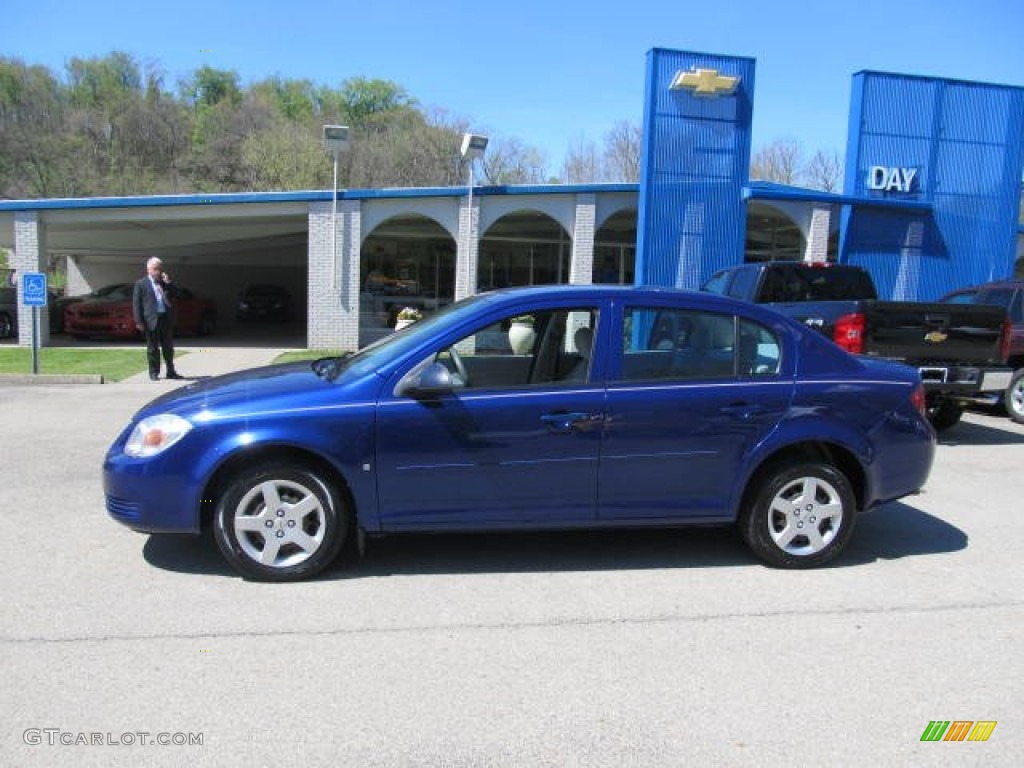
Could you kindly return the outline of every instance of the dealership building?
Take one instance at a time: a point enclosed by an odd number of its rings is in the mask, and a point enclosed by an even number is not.
[[[240,290],[255,283],[284,286],[300,309],[293,338],[308,347],[355,349],[391,331],[398,310],[414,305],[427,313],[473,293],[499,287],[548,283],[642,283],[696,289],[716,270],[746,261],[797,259],[851,263],[869,268],[884,298],[928,301],[953,288],[1022,273],[1024,233],[1018,223],[1024,158],[1024,87],[865,71],[853,75],[844,190],[830,193],[749,179],[755,74],[754,59],[656,49],[648,52],[640,183],[356,190],[46,200],[0,201],[0,247],[11,249],[16,273],[43,271],[58,258],[66,261],[68,295],[141,277],[146,256],[160,255],[176,282],[216,301],[220,334],[242,331],[235,314]],[[15,306],[19,344],[31,344],[30,308]]]

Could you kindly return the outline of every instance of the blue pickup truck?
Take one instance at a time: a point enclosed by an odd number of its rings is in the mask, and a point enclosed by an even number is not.
[[[768,262],[738,266],[716,272],[702,288],[706,291],[766,305],[818,331],[851,353],[893,360],[917,367],[926,390],[928,417],[937,431],[956,425],[968,403],[985,401],[1007,389],[1014,371],[1006,365],[1012,331],[1005,309],[995,306],[939,303],[880,301],[870,273],[858,266],[829,263],[793,262]]]

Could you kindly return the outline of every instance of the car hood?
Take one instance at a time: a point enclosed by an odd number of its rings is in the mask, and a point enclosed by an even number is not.
[[[311,361],[301,361],[251,369],[198,381],[151,401],[136,414],[136,419],[159,413],[174,413],[193,421],[204,421],[321,405],[334,405],[355,395],[362,383],[358,380],[347,384],[317,375],[311,368]]]

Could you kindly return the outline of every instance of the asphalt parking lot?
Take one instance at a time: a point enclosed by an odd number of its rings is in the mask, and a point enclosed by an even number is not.
[[[278,585],[243,582],[222,562],[212,540],[136,535],[106,518],[99,472],[104,451],[137,406],[178,384],[135,377],[116,385],[34,386],[0,384],[0,453],[3,469],[3,552],[8,580],[0,643],[0,765],[39,766],[181,765],[500,766],[834,765],[1024,765],[1024,693],[1021,505],[1024,427],[999,416],[975,412],[943,437],[926,491],[862,517],[850,548],[835,566],[808,572],[781,572],[757,564],[730,530],[400,538],[372,543],[363,561],[338,566],[316,582]],[[987,742],[921,742],[921,735],[932,720],[997,722]],[[189,356],[179,366],[187,375],[205,375],[204,358]],[[257,357],[224,358],[218,364],[255,362]]]

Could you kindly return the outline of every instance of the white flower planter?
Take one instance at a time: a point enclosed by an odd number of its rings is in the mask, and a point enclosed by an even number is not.
[[[536,336],[533,326],[525,323],[512,323],[509,330],[509,341],[514,354],[520,355],[527,354],[532,348]]]

